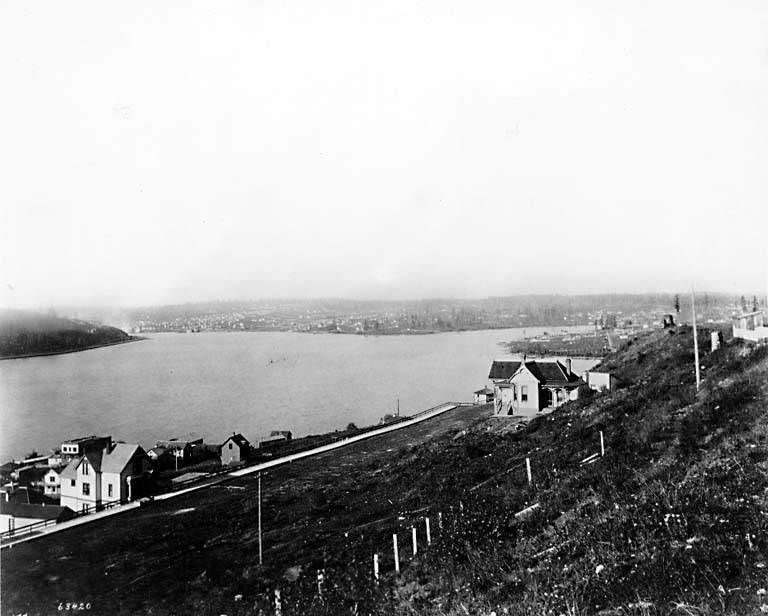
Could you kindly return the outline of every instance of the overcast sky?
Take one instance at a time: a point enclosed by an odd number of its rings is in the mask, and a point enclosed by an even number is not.
[[[139,1],[6,2],[0,10],[0,306],[29,307],[69,304],[131,305],[213,299],[338,296],[365,298],[470,297],[519,293],[686,290],[693,281],[701,290],[765,290],[768,163],[768,1],[619,2],[519,1],[394,0]]]

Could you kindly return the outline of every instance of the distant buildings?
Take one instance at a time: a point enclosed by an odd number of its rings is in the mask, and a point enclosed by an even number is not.
[[[583,379],[590,388],[591,389],[597,391],[605,391],[613,389],[616,383],[616,377],[609,373],[605,372],[588,371],[584,373]]]
[[[733,337],[757,342],[765,340],[768,340],[768,328],[766,325],[765,316],[762,311],[758,311],[743,314],[733,319]]]
[[[191,440],[181,440],[173,438],[168,440],[158,441],[155,447],[148,452],[150,459],[154,461],[161,461],[169,458],[173,460],[173,464],[178,468],[199,458],[204,454],[204,447],[203,438]]]
[[[474,394],[474,400],[475,404],[486,404],[492,402],[494,398],[494,394],[493,389],[488,387],[483,388],[475,391]]]
[[[292,433],[289,431],[285,431],[273,430],[259,438],[257,446],[258,449],[271,449],[284,444],[292,440]]]
[[[532,415],[545,410],[553,409],[578,396],[578,386],[585,384],[572,370],[570,359],[564,364],[556,360],[539,360],[535,361],[493,361],[488,377],[493,382],[494,406],[494,414],[498,416],[517,415]]]

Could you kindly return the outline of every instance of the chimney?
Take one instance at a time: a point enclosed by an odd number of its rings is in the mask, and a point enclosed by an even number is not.
[[[572,374],[572,362],[571,358],[567,358],[566,361],[567,375],[569,378]]]

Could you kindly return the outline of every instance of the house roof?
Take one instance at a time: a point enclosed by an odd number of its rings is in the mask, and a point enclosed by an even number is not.
[[[143,449],[137,444],[117,443],[114,447],[108,454],[104,456],[101,471],[109,473],[121,473],[129,462],[139,450],[143,453]]]
[[[249,446],[249,441],[241,434],[237,433],[227,438],[222,445],[222,446],[231,440],[238,446],[242,448]]]
[[[559,360],[553,361],[535,361],[525,362],[525,366],[539,381],[544,386],[551,385],[549,386],[557,385],[561,386],[568,385],[577,385],[581,378],[572,371],[569,375],[567,369]]]
[[[518,360],[494,360],[492,363],[488,378],[491,379],[508,379],[518,370],[522,362]]]
[[[41,493],[34,490],[30,490],[25,486],[21,486],[8,495],[8,501],[12,503],[21,504],[36,504],[55,505],[59,503],[56,500],[46,496]]]
[[[89,450],[83,453],[83,457],[88,460],[90,464],[96,472],[101,472],[102,468],[103,450]]]
[[[472,393],[479,394],[488,394],[493,393],[493,390],[487,387],[477,390]]]
[[[76,479],[77,475],[77,469],[83,456],[78,456],[73,458],[60,474],[60,479]]]
[[[172,440],[158,441],[156,446],[168,449],[172,449],[174,450],[183,449],[190,445],[190,442],[186,441],[181,441],[174,439],[170,439]]]
[[[15,517],[45,520],[57,520],[61,518],[67,518],[74,517],[74,512],[68,507],[64,507],[56,505],[51,505],[20,503],[0,501],[0,513]]]

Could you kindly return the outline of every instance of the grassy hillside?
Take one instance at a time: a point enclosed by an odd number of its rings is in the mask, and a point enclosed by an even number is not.
[[[114,327],[98,325],[84,321],[61,318],[42,314],[6,310],[0,312],[0,358],[64,353],[128,341],[132,338],[126,332]]]
[[[633,342],[625,351],[607,358],[603,366],[621,376],[625,386],[613,392],[588,397],[532,422],[527,429],[514,432],[497,419],[481,420],[466,432],[420,446],[383,471],[377,480],[399,485],[405,498],[431,507],[433,525],[436,511],[444,512],[444,529],[433,547],[412,561],[399,578],[392,575],[369,595],[350,591],[354,578],[345,567],[326,575],[342,581],[333,597],[307,611],[307,595],[314,593],[311,578],[297,594],[297,613],[337,613],[354,610],[354,595],[362,612],[409,614],[654,614],[759,613],[768,579],[766,477],[768,421],[768,349],[735,342],[712,354],[702,344],[703,388],[696,394],[691,328],[652,333]],[[606,435],[606,457],[583,467],[579,462],[598,450],[600,430]],[[532,459],[534,486],[528,487],[524,467],[524,457]],[[535,502],[541,505],[532,515],[519,520],[514,514]],[[387,551],[386,536],[378,539],[379,550]],[[703,328],[699,339],[709,340]]]
[[[3,609],[39,613],[44,601],[75,597],[93,601],[96,613],[171,613],[273,614],[273,589],[281,589],[283,614],[424,614],[453,616],[475,614],[760,614],[768,582],[766,471],[768,460],[768,348],[732,342],[713,354],[702,345],[703,387],[696,394],[691,328],[652,332],[603,362],[624,382],[616,391],[584,397],[518,431],[508,419],[472,418],[472,409],[464,409],[461,422],[422,424],[418,437],[394,433],[385,440],[373,440],[271,472],[264,486],[265,566],[259,567],[254,476],[233,481],[229,489],[211,490],[3,551]],[[399,534],[403,571],[394,575],[391,551],[393,531]],[[606,455],[592,465],[579,462],[599,450],[599,430],[605,434]],[[409,547],[411,524],[418,524],[421,550],[414,558]],[[424,549],[423,516],[430,515],[434,543]],[[381,554],[381,581],[374,584],[371,568],[373,552]],[[326,569],[323,596],[318,595],[316,569]],[[527,486],[524,457],[531,458],[534,486]],[[514,515],[534,503],[540,507],[527,516]],[[703,328],[699,340],[709,340]]]
[[[766,580],[766,438],[768,390],[768,348],[734,343],[714,353],[702,352],[704,385],[697,396],[695,388],[691,329],[657,333],[635,341],[625,352],[607,359],[603,364],[624,379],[624,388],[574,403],[549,416],[536,420],[523,432],[505,435],[488,421],[438,453],[433,449],[420,456],[425,490],[439,482],[438,457],[459,470],[449,489],[434,496],[464,497],[464,513],[441,541],[396,584],[395,599],[406,599],[393,611],[444,614],[481,613],[540,614],[759,613]],[[527,489],[523,470],[501,474],[529,453],[533,463],[535,486]],[[599,430],[605,431],[607,455],[595,464],[580,466],[579,461],[599,450]],[[540,509],[522,521],[512,515],[532,502],[540,503]],[[467,496],[466,487],[486,475],[496,477]],[[479,462],[467,454],[479,448],[489,453]]]

